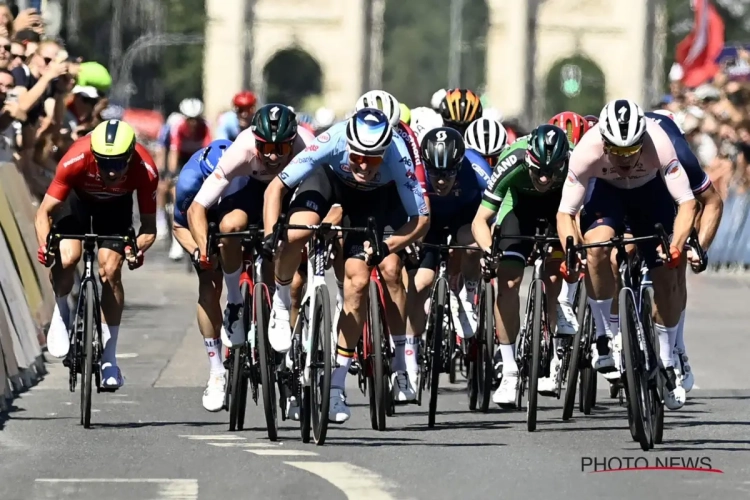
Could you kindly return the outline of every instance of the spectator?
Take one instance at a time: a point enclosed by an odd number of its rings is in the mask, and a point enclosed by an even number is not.
[[[0,35],[0,69],[4,70],[8,70],[11,62],[11,50],[12,46],[8,37]]]
[[[44,28],[41,16],[35,9],[31,8],[20,12],[14,21],[12,15],[9,11],[10,19],[10,25],[9,32],[19,32],[27,30],[32,31],[40,35],[44,35]],[[3,20],[3,25],[7,22],[4,18]]]
[[[30,57],[36,52],[41,41],[41,36],[33,30],[22,30],[16,32],[13,39],[20,43],[24,46],[26,59]]]
[[[25,47],[22,43],[17,41],[14,39],[11,43],[10,58],[10,62],[8,68],[11,71],[17,67],[25,65],[26,56],[25,55]]]

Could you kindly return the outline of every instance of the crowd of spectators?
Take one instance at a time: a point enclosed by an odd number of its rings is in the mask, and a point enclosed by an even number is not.
[[[62,40],[47,36],[43,19],[33,8],[15,13],[10,6],[0,2],[0,100],[3,104],[0,110],[0,162],[15,161],[35,197],[41,198],[53,176],[58,161],[73,141],[93,129],[101,120],[108,102],[104,94],[111,85],[111,78],[106,68],[95,62],[87,62],[68,53]]]

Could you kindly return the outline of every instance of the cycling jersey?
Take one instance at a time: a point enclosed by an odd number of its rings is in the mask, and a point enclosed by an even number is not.
[[[347,121],[335,125],[319,136],[301,153],[295,157],[279,176],[284,185],[291,190],[295,188],[319,167],[328,168],[349,188],[370,191],[390,183],[395,183],[401,202],[409,217],[428,214],[423,193],[414,170],[408,147],[399,135],[394,134],[393,139],[385,153],[379,170],[370,182],[358,182],[351,173],[346,136]]]
[[[454,183],[449,193],[443,196],[436,194],[428,176],[426,191],[430,199],[432,218],[445,217],[463,210],[468,204],[473,206],[475,211],[490,180],[492,173],[492,169],[480,154],[472,150],[467,150]]]
[[[218,124],[214,132],[214,139],[224,139],[234,141],[238,136],[241,133],[239,120],[236,112],[232,111],[225,112],[219,117]]]
[[[120,197],[130,196],[136,191],[140,214],[154,214],[156,210],[156,192],[158,181],[158,175],[152,157],[142,145],[137,144],[131,157],[126,175],[116,184],[106,184],[102,181],[97,164],[91,151],[91,136],[87,135],[75,141],[58,164],[55,175],[47,191],[47,195],[64,202],[72,189],[83,200],[107,202]]]
[[[209,145],[211,141],[211,135],[209,125],[204,119],[200,119],[195,129],[191,132],[188,124],[188,120],[184,118],[171,128],[170,145],[170,151],[177,151],[182,159],[186,159],[199,150]]]
[[[436,112],[430,108],[422,107],[420,108],[416,108],[411,111],[411,125],[410,125],[416,136],[419,144],[421,144],[421,141],[426,133],[432,130],[443,126],[443,118]]]
[[[702,193],[708,189],[712,184],[708,176],[701,167],[698,159],[692,151],[679,126],[673,121],[669,119],[665,119],[665,115],[651,112],[646,112],[645,116],[659,124],[669,138],[676,152],[678,160],[685,170],[692,190],[695,195]]]
[[[165,123],[161,128],[159,132],[157,140],[157,144],[166,150],[170,150],[171,138],[171,132],[172,128],[169,123]]]
[[[583,204],[590,178],[600,180],[618,189],[630,190],[643,186],[660,174],[663,178],[673,200],[679,204],[694,198],[687,176],[677,157],[675,149],[666,133],[655,121],[647,120],[646,134],[638,163],[627,177],[622,177],[610,163],[604,151],[604,145],[599,129],[593,129],[584,135],[571,155],[569,162],[569,171],[565,185],[559,211],[573,215],[577,213]]]
[[[205,180],[194,201],[207,208],[216,203],[234,179],[244,177],[256,180],[266,185],[275,177],[275,173],[269,172],[258,157],[254,133],[249,128],[239,134],[236,140],[226,151],[219,161],[214,174]],[[307,144],[312,142],[315,138],[307,131],[298,127],[298,132],[294,142],[292,154],[296,155],[304,150]]]
[[[421,156],[419,146],[419,142],[413,130],[405,123],[402,120],[395,131],[405,142],[408,146],[411,159],[413,163],[415,173],[422,189],[426,189],[426,182],[423,162]]]

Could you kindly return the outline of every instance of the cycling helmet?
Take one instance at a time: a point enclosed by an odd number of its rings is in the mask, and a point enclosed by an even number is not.
[[[501,124],[494,120],[482,117],[476,120],[470,124],[464,135],[466,146],[478,152],[483,156],[496,156],[504,149],[507,144],[507,132]]]
[[[336,118],[335,112],[331,108],[321,107],[316,110],[314,117],[313,124],[315,128],[320,129],[328,128],[335,122]]]
[[[400,120],[409,125],[411,124],[411,111],[409,107],[402,103],[399,104],[400,112]]]
[[[562,129],[566,132],[568,139],[574,146],[577,145],[581,138],[589,129],[589,125],[585,118],[578,114],[570,111],[565,111],[552,117],[548,123],[556,126]]]
[[[536,175],[553,176],[559,177],[564,171],[567,165],[570,149],[568,138],[564,131],[560,128],[553,125],[546,124],[538,127],[532,131],[529,137],[526,155],[526,161],[530,168]]]
[[[120,120],[110,120],[101,123],[92,131],[90,140],[92,153],[100,170],[108,172],[119,172],[126,169],[136,145],[136,135],[134,129],[128,124]]]
[[[593,128],[594,126],[598,124],[599,120],[598,116],[592,115],[588,115],[584,116],[584,118],[587,122],[589,126],[589,128]]]
[[[203,103],[200,99],[192,98],[188,98],[181,101],[179,105],[179,112],[189,119],[192,118],[197,118],[203,115],[204,107]]]
[[[372,108],[364,108],[359,110],[348,120],[346,128],[346,137],[348,146],[353,152],[364,155],[374,156],[384,154],[390,145],[392,140],[392,128],[386,115],[378,109]]]
[[[431,98],[431,108],[436,111],[438,111],[440,107],[441,103],[445,97],[447,92],[446,89],[440,89],[435,92]]]
[[[202,175],[205,179],[213,172],[218,164],[220,159],[228,148],[232,145],[232,141],[224,139],[220,139],[212,142],[204,149],[199,163]]]
[[[297,122],[296,115],[286,106],[282,104],[272,103],[263,106],[257,110],[253,117],[250,128],[253,132],[256,139],[266,143],[273,143],[278,144],[293,141],[297,135]]]
[[[443,119],[445,126],[451,127],[463,132],[470,123],[476,119],[482,116],[482,106],[479,96],[472,91],[467,89],[451,89],[446,94],[444,98],[440,103],[439,112]]]
[[[172,112],[168,117],[166,121],[166,124],[170,126],[168,127],[173,127],[177,125],[177,124],[184,119],[183,115],[177,112]]]
[[[646,122],[644,113],[640,106],[630,99],[617,99],[606,104],[602,110],[599,120],[599,130],[606,145],[622,148],[628,148],[641,145],[644,139],[646,128]]]
[[[373,108],[381,110],[388,118],[391,127],[396,127],[400,120],[400,103],[390,93],[380,90],[371,90],[360,97],[355,106],[356,111],[366,108]]]
[[[424,162],[426,170],[430,173],[454,173],[458,171],[461,165],[465,152],[465,147],[463,138],[457,130],[447,127],[440,127],[427,132],[420,145],[420,152]]]
[[[499,109],[490,107],[491,108],[484,108],[482,113],[482,117],[497,121],[498,123],[502,123],[504,117],[502,112]]]
[[[249,108],[255,105],[257,101],[257,99],[254,93],[250,91],[242,91],[234,95],[232,102],[234,107],[239,108]]]

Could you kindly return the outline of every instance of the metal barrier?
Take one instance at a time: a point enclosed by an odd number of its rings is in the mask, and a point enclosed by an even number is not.
[[[750,224],[747,220],[750,209],[750,193],[739,192],[733,187],[729,192],[727,198],[724,202],[724,210],[722,220],[718,229],[716,237],[708,253],[709,269],[716,271],[724,269],[745,270],[750,268]]]

